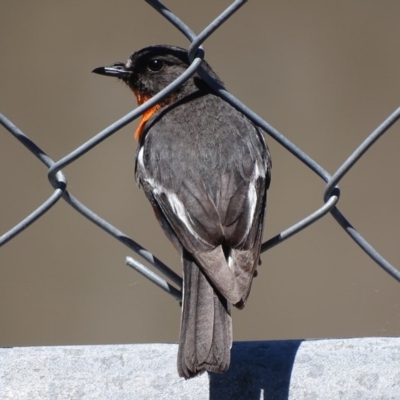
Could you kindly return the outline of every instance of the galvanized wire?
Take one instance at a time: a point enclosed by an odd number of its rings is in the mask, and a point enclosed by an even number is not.
[[[73,196],[67,189],[67,181],[62,169],[75,161],[123,127],[137,118],[186,81],[197,71],[202,77],[219,95],[240,111],[327,183],[323,195],[323,204],[318,209],[262,244],[261,253],[266,251],[308,227],[329,213],[358,245],[367,254],[381,267],[395,279],[400,282],[400,272],[372,247],[350,223],[337,207],[341,192],[337,186],[340,181],[362,156],[400,117],[400,108],[393,113],[357,147],[332,176],[320,165],[277,130],[242,103],[211,77],[201,66],[204,55],[202,44],[208,37],[245,4],[247,0],[236,0],[230,5],[197,36],[184,22],[157,0],[145,0],[150,5],[190,40],[191,44],[188,50],[191,63],[184,73],[155,96],[124,116],[55,163],[43,150],[2,114],[0,114],[0,123],[48,168],[48,179],[54,190],[44,202],[20,222],[0,237],[0,247],[11,240],[43,215],[58,202],[61,198],[82,215],[135,252],[161,272],[164,276],[177,286],[176,287],[133,258],[127,256],[126,263],[177,300],[181,300],[182,278],[178,275],[141,245],[99,216]]]

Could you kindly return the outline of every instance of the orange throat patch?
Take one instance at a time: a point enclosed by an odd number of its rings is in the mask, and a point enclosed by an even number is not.
[[[156,105],[144,112],[141,119],[139,124],[134,134],[135,139],[139,142],[143,133],[144,127],[146,123],[151,117],[155,112],[161,108],[161,104],[156,104]],[[145,96],[141,95],[135,91],[134,92],[139,106],[145,102],[150,99],[150,96]]]

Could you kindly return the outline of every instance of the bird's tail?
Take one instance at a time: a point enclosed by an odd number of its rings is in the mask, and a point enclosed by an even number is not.
[[[183,258],[183,266],[184,278],[181,329],[178,356],[178,371],[180,376],[187,379],[207,371],[222,373],[229,368],[230,360],[230,351],[232,343],[232,324],[229,304],[220,294],[216,292],[202,271],[189,254],[184,251]]]

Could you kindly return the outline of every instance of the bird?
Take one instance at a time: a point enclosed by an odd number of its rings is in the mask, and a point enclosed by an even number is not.
[[[229,370],[232,344],[232,328],[231,305],[241,309],[245,306],[259,263],[267,196],[271,178],[271,157],[261,130],[243,114],[218,95],[197,73],[143,114],[134,136],[138,142],[135,165],[136,181],[147,197],[164,232],[180,254],[183,266],[183,294],[177,368],[179,376],[188,379],[207,371],[221,373]],[[173,45],[152,45],[134,52],[125,63],[118,62],[106,67],[94,68],[93,73],[117,78],[125,83],[134,94],[139,105],[150,99],[182,74],[190,64],[187,50]],[[202,59],[201,68],[223,86],[221,80],[206,61]]]

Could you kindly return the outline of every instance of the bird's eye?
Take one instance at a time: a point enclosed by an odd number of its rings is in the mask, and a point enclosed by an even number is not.
[[[153,59],[149,61],[148,65],[148,69],[153,72],[158,72],[162,70],[164,66],[164,62],[162,60],[158,59]]]

